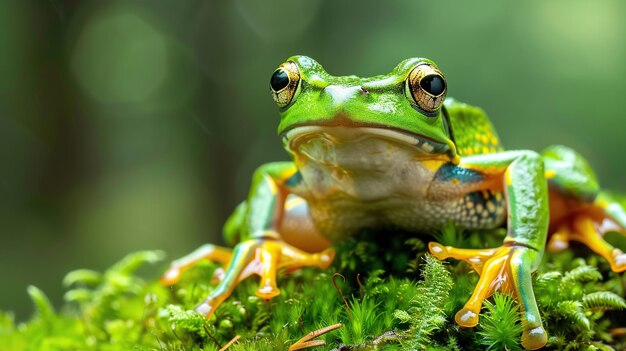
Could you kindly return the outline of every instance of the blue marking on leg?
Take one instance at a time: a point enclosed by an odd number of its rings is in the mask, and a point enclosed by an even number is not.
[[[482,181],[484,177],[481,173],[466,168],[460,167],[451,163],[448,163],[441,166],[437,172],[435,176],[435,181],[441,181],[446,182],[451,181],[455,179],[462,183],[474,183]]]

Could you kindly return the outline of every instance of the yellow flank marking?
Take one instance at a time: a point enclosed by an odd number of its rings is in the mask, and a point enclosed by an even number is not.
[[[488,147],[484,146],[482,148],[482,153],[485,154],[489,153],[489,149],[490,150]]]
[[[471,200],[467,202],[467,206],[470,210],[471,209],[474,207],[474,202],[472,202]]]
[[[456,165],[460,164],[461,160],[461,156],[458,154],[457,153],[451,161],[454,165]]]
[[[432,172],[436,172],[441,167],[442,163],[442,161],[438,160],[424,160],[423,162],[422,160],[422,165]]]
[[[546,170],[545,173],[545,178],[547,179],[551,179],[555,177],[557,173],[555,170]]]
[[[477,213],[479,213],[483,212],[484,209],[482,204],[478,204],[477,203],[476,208]]]
[[[495,199],[498,201],[500,201],[502,196],[500,192],[497,192],[495,195]]]
[[[457,178],[453,178],[451,182],[452,182],[453,185],[457,185],[459,182],[459,181]]]
[[[492,144],[497,145],[499,144],[498,140],[493,134],[490,136],[490,140]]]
[[[480,146],[477,145],[473,147],[474,154],[475,153],[480,153],[481,149]]]
[[[494,212],[495,210],[495,206],[493,202],[492,201],[488,201],[486,204],[487,206],[487,210],[488,208],[489,212]]]
[[[294,166],[287,169],[281,171],[278,176],[282,180],[286,180],[293,176],[296,172],[297,172],[298,168]]]

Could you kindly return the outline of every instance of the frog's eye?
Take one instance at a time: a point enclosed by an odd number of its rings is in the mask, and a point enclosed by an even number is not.
[[[294,99],[299,91],[300,81],[300,73],[298,67],[294,62],[289,61],[284,63],[275,70],[270,80],[270,89],[274,100],[280,108],[286,108]]]
[[[440,71],[429,64],[424,63],[417,66],[410,72],[406,82],[406,92],[407,98],[422,110],[428,113],[434,113],[441,107],[446,95],[446,83],[445,79]]]

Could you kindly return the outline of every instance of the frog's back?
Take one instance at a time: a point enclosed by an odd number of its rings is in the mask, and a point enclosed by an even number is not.
[[[455,100],[451,98],[447,98],[444,103],[445,110],[448,116],[452,132],[458,152],[460,156],[470,156],[480,154],[485,154],[499,152],[504,150],[494,127],[482,109]]]

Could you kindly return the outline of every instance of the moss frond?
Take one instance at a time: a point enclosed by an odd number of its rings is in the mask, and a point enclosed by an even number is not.
[[[351,318],[345,322],[344,328],[341,330],[342,338],[347,344],[358,344],[366,342],[371,336],[379,334],[381,331],[376,327],[378,326],[377,321],[381,312],[378,309],[378,305],[374,299],[366,297],[361,300],[359,299],[353,299],[350,302]]]
[[[446,322],[446,315],[443,308],[452,288],[453,284],[450,272],[444,267],[443,263],[436,259],[430,255],[425,255],[422,273],[423,280],[417,283],[417,293],[411,301],[411,306],[407,311],[397,310],[393,314],[402,322],[410,321],[410,327],[407,333],[405,333],[406,340],[401,341],[402,344],[413,349],[425,349],[432,341],[431,337],[434,333],[442,329]]]
[[[535,284],[535,288],[541,288],[552,287],[558,284],[562,280],[563,276],[560,272],[551,271],[546,273],[540,274],[536,277]]]
[[[600,272],[594,267],[586,265],[583,265],[572,270],[566,273],[563,278],[561,282],[561,287],[566,290],[571,284],[575,283],[592,282],[596,282],[602,280],[602,276]]]
[[[165,258],[165,254],[163,251],[155,250],[150,250],[148,251],[140,251],[129,254],[109,269],[106,273],[118,273],[124,275],[129,275],[136,271],[140,266],[147,264],[153,264],[161,261]]]
[[[582,331],[587,331],[591,329],[591,324],[584,312],[582,303],[578,301],[567,300],[558,303],[557,307],[561,315],[562,315],[571,322],[574,326]]]
[[[452,222],[448,222],[441,230],[433,235],[434,239],[442,245],[458,247],[468,247],[467,238],[469,233],[457,229]]]
[[[66,287],[70,287],[76,285],[91,286],[95,286],[99,284],[102,280],[102,274],[98,272],[92,270],[82,269],[77,270],[67,273],[63,280],[63,285]]]
[[[481,314],[481,319],[478,333],[481,337],[480,342],[487,350],[508,350],[512,351],[521,350],[519,343],[522,330],[520,319],[519,308],[515,300],[508,296],[496,293],[493,297],[493,302],[485,301],[486,313]]]
[[[582,301],[583,306],[587,309],[594,310],[601,310],[601,311],[626,309],[626,301],[621,297],[611,292],[607,291],[600,291],[598,292],[590,293],[583,296]]]
[[[168,305],[159,312],[171,323],[171,328],[174,330],[178,329],[190,333],[194,333],[201,337],[205,337],[207,334],[207,319],[203,316],[191,310],[185,310],[177,305]]]
[[[47,322],[52,322],[55,316],[55,311],[48,298],[40,289],[32,285],[27,288],[27,291],[35,307],[36,314],[36,318],[42,321]]]

